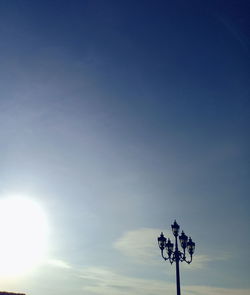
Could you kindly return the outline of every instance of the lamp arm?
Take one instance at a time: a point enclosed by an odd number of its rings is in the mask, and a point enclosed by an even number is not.
[[[166,262],[168,259],[171,264],[176,260],[175,257],[174,253],[170,254],[169,257],[165,257],[163,253],[163,250],[161,250],[161,255],[162,257]]]

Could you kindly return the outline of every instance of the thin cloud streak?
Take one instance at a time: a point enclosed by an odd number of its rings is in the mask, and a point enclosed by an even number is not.
[[[72,266],[70,265],[66,262],[62,260],[56,259],[50,259],[48,262],[48,264],[54,267],[65,269],[72,269]]]
[[[161,233],[161,230],[152,228],[141,228],[139,229],[125,232],[114,244],[113,247],[124,255],[131,258],[135,261],[139,263],[148,263],[152,264],[155,260],[155,257],[159,255],[157,247],[157,233]]]
[[[122,295],[126,294],[137,295],[159,295],[163,293],[168,294],[173,294],[175,291],[175,284],[169,283],[163,281],[157,280],[150,280],[139,278],[135,278],[115,273],[108,269],[94,267],[82,269],[80,277],[85,285],[82,288],[83,291],[88,292],[88,294],[99,295],[99,294],[106,295]],[[183,286],[183,291],[188,295],[225,295],[223,294],[232,295],[249,295],[250,289],[236,289],[222,288],[206,286],[198,286],[192,285],[190,286]]]
[[[127,257],[138,263],[154,265],[158,264],[160,255],[157,243],[157,236],[161,231],[160,229],[152,228],[141,228],[139,229],[125,232],[113,245],[115,249]],[[225,256],[217,256],[218,258],[208,256],[208,255],[199,254],[194,256],[192,264],[192,267],[185,264],[184,269],[193,270],[201,269],[206,267],[208,263],[217,260],[225,260],[228,258]],[[169,231],[165,231],[167,238],[173,234]]]

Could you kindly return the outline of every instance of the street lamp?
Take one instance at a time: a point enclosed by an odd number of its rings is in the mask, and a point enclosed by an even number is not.
[[[171,264],[174,262],[176,263],[176,281],[177,295],[181,295],[180,285],[180,281],[179,262],[183,262],[184,261],[189,264],[192,262],[192,258],[194,253],[195,245],[190,236],[189,239],[182,230],[180,236],[179,233],[179,228],[180,228],[176,221],[174,221],[174,222],[171,226],[173,234],[175,238],[175,248],[174,250],[174,245],[169,238],[167,239],[165,238],[163,233],[162,232],[159,238],[158,236],[158,244],[161,251],[161,255],[162,257],[166,262],[168,259]],[[179,241],[181,246],[183,250],[183,252],[179,251],[178,246],[178,238],[179,236]],[[190,258],[188,259],[187,260],[186,253],[186,249],[189,254]],[[167,256],[164,256],[164,250],[166,250]]]

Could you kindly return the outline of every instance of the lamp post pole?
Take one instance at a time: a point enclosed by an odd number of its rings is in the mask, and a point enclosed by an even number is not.
[[[161,255],[162,257],[166,262],[168,259],[171,264],[175,261],[176,267],[176,285],[177,295],[181,295],[180,282],[180,278],[179,263],[184,261],[189,264],[192,262],[192,259],[195,247],[195,243],[192,240],[190,236],[188,240],[188,238],[182,230],[182,232],[180,236],[179,233],[179,226],[176,221],[171,225],[173,234],[175,238],[175,248],[174,250],[174,245],[168,237],[168,241],[164,236],[162,232],[159,238],[158,236],[158,244],[161,251]],[[180,244],[183,250],[183,252],[179,251],[178,246],[178,236],[179,238]],[[188,252],[190,257],[188,261],[186,254],[186,248]],[[167,253],[167,256],[164,256],[164,249]]]
[[[176,264],[176,283],[177,295],[181,295],[180,284],[180,278],[179,263],[180,260],[179,257],[178,249],[177,236],[175,236],[175,252],[176,262],[175,260]]]

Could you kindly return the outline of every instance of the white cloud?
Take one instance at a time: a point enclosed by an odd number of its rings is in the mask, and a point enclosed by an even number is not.
[[[158,246],[157,238],[160,234],[162,230],[151,228],[139,228],[141,229],[125,232],[121,238],[117,240],[114,244],[114,248],[119,251],[125,256],[130,257],[138,262],[143,263],[147,263],[151,264],[157,262],[157,258],[159,258],[160,252]],[[167,232],[167,233],[169,237],[169,232]]]
[[[157,238],[160,235],[161,231],[160,229],[152,228],[141,228],[139,229],[125,232],[114,244],[113,247],[127,257],[138,263],[149,264],[159,264],[160,255],[160,251],[158,247]],[[200,255],[194,254],[192,265],[188,265],[185,263],[183,263],[184,269],[193,270],[204,268],[209,262],[217,260],[225,260],[227,256],[220,256],[222,255],[215,256],[211,256],[199,254]],[[165,238],[166,237],[174,238],[171,231],[164,231]]]
[[[184,270],[188,268],[190,270],[194,270],[206,268],[204,267],[208,266],[209,261],[210,262],[221,260],[227,260],[228,258],[228,256],[226,255],[210,256],[206,255],[202,255],[198,254],[200,255],[194,255],[192,263],[189,265],[185,263],[183,263],[184,268],[183,268]]]
[[[224,288],[215,287],[205,286],[187,286],[183,288],[185,290],[185,294],[188,295],[249,295],[250,293],[250,289],[242,289]]]
[[[98,268],[88,268],[83,270],[80,276],[84,283],[83,290],[91,294],[97,294],[107,295],[105,294],[114,295],[132,294],[141,295],[162,294],[165,290],[170,290],[173,294],[175,286],[174,284],[169,285],[164,282],[159,282],[152,280],[146,280],[138,278],[135,278],[115,273],[108,269]]]
[[[100,268],[97,267],[93,268],[87,268],[81,271],[80,277],[84,284],[82,290],[86,292],[86,294],[97,295],[101,294],[104,295],[124,295],[129,293],[131,295],[154,295],[171,294],[175,294],[176,290],[175,288],[175,284],[171,284],[163,281],[157,280],[148,280],[140,278],[131,277],[116,273],[115,273],[108,269]],[[183,292],[187,295],[250,295],[250,289],[236,289],[222,288],[207,286],[183,286],[182,288]]]
[[[48,264],[54,267],[56,267],[66,269],[71,269],[72,267],[66,262],[62,260],[56,259],[50,259],[49,261],[48,259]]]

